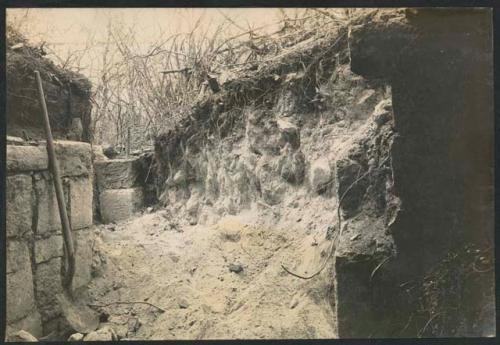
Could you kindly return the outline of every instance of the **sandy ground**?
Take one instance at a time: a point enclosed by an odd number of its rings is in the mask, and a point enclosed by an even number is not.
[[[304,280],[291,276],[281,268],[282,261],[301,274],[313,272],[322,262],[330,244],[323,231],[311,231],[312,223],[300,218],[293,219],[293,211],[288,216],[289,222],[279,222],[271,210],[259,210],[255,208],[234,216],[225,216],[213,225],[178,225],[166,210],[144,215],[116,225],[99,227],[99,245],[102,257],[106,260],[100,277],[91,283],[90,292],[95,304],[102,305],[119,301],[126,302],[145,301],[161,308],[164,313],[147,304],[114,304],[96,309],[109,313],[108,322],[122,339],[187,339],[330,338],[335,337],[333,313],[331,303],[331,266],[314,279]],[[243,270],[238,273],[229,270],[232,264],[242,266]]]

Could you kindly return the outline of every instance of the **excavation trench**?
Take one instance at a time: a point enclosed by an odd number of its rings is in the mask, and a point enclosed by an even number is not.
[[[493,221],[492,114],[490,29],[487,10],[451,11],[444,16],[442,10],[391,10],[364,10],[346,26],[302,42],[267,60],[264,65],[239,69],[215,91],[205,89],[172,127],[155,137],[154,151],[134,158],[106,159],[101,148],[82,143],[60,141],[59,146],[72,225],[77,235],[77,284],[81,298],[101,315],[100,329],[85,336],[85,340],[150,339],[305,338],[488,335],[494,333],[494,306],[492,256]],[[51,204],[51,187],[42,146],[11,137],[7,160],[8,316],[9,330],[26,329],[39,336],[55,333],[60,340],[70,335],[51,292],[57,289],[62,248],[56,216],[39,205]],[[13,135],[19,135],[21,124],[12,119]],[[61,132],[71,122],[67,119],[59,125]],[[53,111],[63,117],[60,106]],[[28,215],[23,205],[32,206]]]

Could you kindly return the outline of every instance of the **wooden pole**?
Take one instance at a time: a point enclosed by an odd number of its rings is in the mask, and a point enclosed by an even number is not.
[[[126,149],[127,159],[130,155],[131,141],[131,130],[129,126],[127,129],[127,145]]]
[[[66,205],[59,168],[55,152],[52,134],[49,119],[42,83],[39,71],[35,71],[35,74],[38,86],[40,104],[41,104],[43,112],[43,119],[47,140],[46,142],[49,161],[49,168],[53,177],[53,181],[57,199],[60,217],[63,230],[64,247],[66,260],[65,275],[63,278],[63,286],[65,290],[71,294],[73,277],[75,272],[75,265],[74,246],[69,219],[67,214]]]

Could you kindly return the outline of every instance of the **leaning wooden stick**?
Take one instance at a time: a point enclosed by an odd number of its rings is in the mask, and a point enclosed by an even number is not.
[[[47,140],[46,142],[49,161],[49,168],[52,174],[54,186],[56,194],[63,232],[64,245],[66,260],[65,274],[63,278],[63,287],[71,296],[72,290],[72,283],[75,270],[75,264],[74,247],[69,219],[67,213],[59,167],[57,162],[47,108],[41,79],[39,71],[35,71],[35,74],[38,86],[40,104],[41,104],[43,112],[43,119]]]

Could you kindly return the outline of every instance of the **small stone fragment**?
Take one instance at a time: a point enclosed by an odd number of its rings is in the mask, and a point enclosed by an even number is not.
[[[115,332],[111,327],[107,326],[92,332],[86,335],[83,340],[86,341],[109,341],[118,340],[118,338]]]
[[[299,299],[297,295],[293,297],[291,301],[289,307],[291,308],[289,309],[294,309],[298,304],[299,303]]]
[[[178,300],[178,304],[181,309],[185,309],[189,307],[189,304],[187,300],[183,298],[182,298]]]
[[[133,318],[128,321],[128,334],[129,334],[133,332],[137,332],[138,329],[142,326],[142,322],[137,318]]]
[[[84,335],[80,333],[77,333],[73,334],[69,337],[67,341],[82,341],[84,339]]]
[[[240,264],[230,264],[229,266],[229,270],[230,272],[239,273],[243,271],[243,266]]]
[[[38,342],[38,339],[28,332],[23,330],[20,330],[20,331],[9,337],[9,341],[22,342]]]

